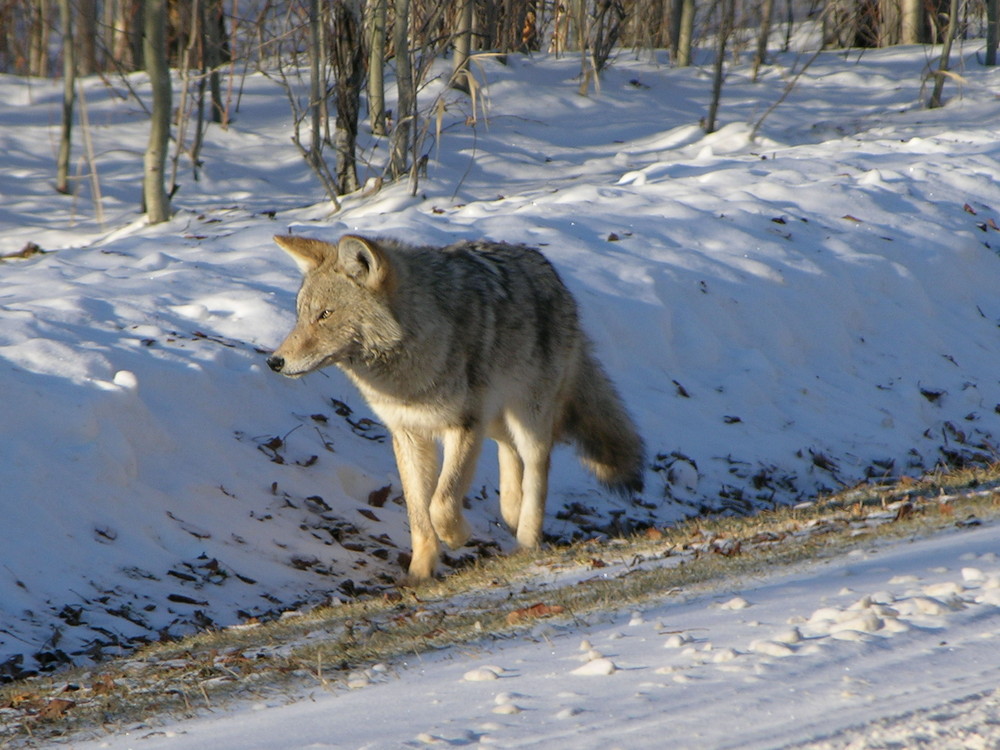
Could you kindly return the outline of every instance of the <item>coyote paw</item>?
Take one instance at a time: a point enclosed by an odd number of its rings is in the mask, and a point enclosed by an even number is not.
[[[462,547],[472,537],[472,530],[465,518],[461,518],[451,524],[450,527],[442,529],[439,525],[435,524],[435,529],[440,540],[446,544],[452,550]]]
[[[401,580],[401,584],[408,587],[415,587],[433,578],[437,562],[437,555],[433,556],[434,557],[421,559],[415,556],[411,562],[407,573]]]
[[[536,550],[542,545],[543,537],[541,528],[530,528],[528,524],[524,524],[519,527],[516,536],[519,549],[526,550]]]
[[[439,555],[439,547],[438,540],[433,537],[426,537],[422,539],[413,539],[413,549],[407,575],[402,579],[401,583],[406,586],[415,586],[432,578],[434,574]]]

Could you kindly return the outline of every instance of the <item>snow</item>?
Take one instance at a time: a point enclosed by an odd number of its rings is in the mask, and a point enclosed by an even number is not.
[[[409,540],[386,436],[348,382],[333,370],[292,382],[269,373],[263,359],[292,326],[298,272],[270,238],[289,231],[333,239],[348,230],[439,244],[480,236],[541,246],[577,296],[588,332],[639,425],[654,461],[641,507],[605,496],[565,450],[554,461],[546,531],[558,539],[599,534],[616,525],[666,524],[705,510],[746,511],[794,501],[871,476],[920,473],[943,461],[993,459],[1000,397],[997,375],[1000,172],[1000,72],[980,67],[970,44],[944,109],[923,110],[920,78],[926,51],[913,47],[820,56],[751,140],[751,126],[782,93],[792,54],[753,85],[742,67],[728,74],[717,134],[700,132],[709,87],[705,73],[621,54],[588,98],[576,94],[579,60],[542,56],[482,62],[485,112],[433,81],[423,95],[445,97],[446,117],[416,198],[400,184],[331,209],[290,141],[284,95],[266,77],[248,76],[232,128],[208,131],[199,182],[182,157],[173,221],[150,228],[137,213],[145,117],[136,103],[96,78],[85,82],[102,193],[103,222],[98,219],[88,179],[69,197],[52,190],[59,85],[0,77],[2,146],[0,257],[34,242],[48,253],[0,262],[0,384],[4,433],[0,487],[6,518],[0,577],[0,680],[118,652],[140,640],[234,623],[390,585]],[[528,746],[574,736],[574,746],[648,746],[668,732],[682,746],[751,747],[821,740],[827,733],[943,703],[995,687],[998,661],[985,634],[997,634],[993,528],[796,572],[711,601],[696,597],[515,643],[482,644],[482,658],[450,652],[365,675],[364,689],[175,728],[139,744],[392,747],[431,740]],[[468,514],[481,548],[514,545],[498,518],[495,458],[482,460]],[[368,140],[363,151],[377,169],[386,144]],[[585,637],[597,656],[582,662],[577,647]],[[496,680],[461,680],[494,667]]]
[[[860,549],[839,559],[765,577],[738,590],[675,594],[640,612],[611,612],[566,622],[543,621],[525,638],[490,640],[418,656],[390,666],[376,665],[344,686],[309,691],[298,700],[271,699],[177,723],[146,722],[97,741],[68,743],[76,750],[175,750],[186,748],[297,750],[304,748],[397,748],[435,746],[622,748],[784,748],[995,747],[1000,735],[995,716],[1000,668],[995,646],[1000,633],[1000,525],[992,524],[969,531],[954,531],[928,539]]]

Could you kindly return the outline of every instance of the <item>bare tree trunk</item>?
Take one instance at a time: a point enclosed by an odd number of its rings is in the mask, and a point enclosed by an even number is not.
[[[203,26],[204,15],[202,0],[192,0],[193,7],[189,8],[183,33],[178,36],[177,65],[179,80],[179,99],[176,116],[175,147],[171,165],[168,195],[173,195],[178,188],[177,178],[181,156],[185,150],[186,129],[191,118],[191,110],[188,103],[191,86],[191,71],[195,61],[200,59],[202,72],[204,71],[204,52],[205,32]],[[204,77],[199,75],[200,80],[204,82]]]
[[[51,7],[50,0],[33,0],[30,12],[28,75],[42,77],[48,77],[48,53],[51,19]]]
[[[609,57],[619,38],[622,23],[626,16],[621,0],[597,0],[594,9],[594,21],[592,25],[592,37],[590,44],[594,69],[598,74],[603,70]]]
[[[718,108],[721,97],[725,57],[728,40],[733,28],[735,5],[735,0],[719,0],[720,19],[716,49],[716,57],[713,68],[713,77],[712,96],[708,114],[705,124],[705,133],[715,133]]]
[[[111,30],[112,40],[113,57],[124,70],[137,70],[143,67],[142,62],[142,45],[136,40],[141,40],[142,18],[144,5],[142,0],[116,0],[114,5],[113,26]]]
[[[791,43],[794,26],[794,0],[786,0],[786,29],[785,38],[783,46],[783,51],[788,52],[791,47]]]
[[[280,36],[276,41],[273,63],[275,74],[271,74],[266,66],[261,68],[261,72],[276,81],[284,90],[287,95],[293,119],[293,133],[291,139],[305,162],[320,181],[335,210],[340,209],[337,184],[323,156],[324,141],[322,136],[323,104],[326,94],[326,83],[323,73],[325,69],[326,51],[323,47],[324,35],[321,28],[320,0],[311,0],[307,6],[308,14],[306,29],[308,43],[307,48],[310,64],[310,95],[304,105],[297,94],[302,80],[299,50],[301,34]],[[282,39],[290,39],[292,46],[291,64],[294,70],[295,86],[285,68],[287,62],[281,48]],[[302,133],[303,124],[308,120],[310,124],[308,140],[308,147]],[[297,31],[303,27],[295,27]]]
[[[987,0],[987,37],[985,57],[985,65],[994,67],[997,63],[997,57],[998,41],[1000,41],[1000,0]]]
[[[386,0],[370,0],[366,3],[367,23],[369,39],[368,74],[367,86],[369,119],[373,134],[379,136],[386,135],[385,95],[384,90],[384,74],[386,31]]]
[[[91,133],[84,87],[81,82],[79,86],[79,110],[84,149],[90,170],[92,198],[98,223],[103,229],[104,225],[103,201],[101,193],[98,170]]]
[[[903,23],[903,5],[902,0],[877,0],[873,7],[877,15],[875,33],[878,48],[896,45],[901,43]]]
[[[752,69],[752,81],[756,82],[759,72],[760,67],[765,63],[766,59],[774,6],[774,0],[763,0],[761,8],[760,28],[758,32],[757,46]]]
[[[322,76],[322,60],[326,59],[322,46],[320,10],[320,0],[310,0],[309,6],[310,96],[309,106],[311,121],[311,136],[309,152],[314,160],[321,160],[322,144],[321,128],[322,124],[323,101],[326,89]]]
[[[590,36],[589,17],[586,6],[586,0],[575,0],[572,6],[572,11],[575,23],[577,40],[581,56],[581,83],[577,93],[585,97],[588,93],[590,83],[593,77],[592,58],[588,56],[588,43]]]
[[[144,59],[145,51],[144,33],[145,23],[144,16],[146,12],[148,0],[131,0],[129,9],[130,17],[129,35],[126,41],[130,45],[133,64],[135,70],[146,70],[147,66]],[[169,66],[169,50],[167,50],[168,61]],[[168,21],[164,21],[165,29]]]
[[[455,34],[453,66],[453,71],[451,81],[451,87],[469,94],[470,88],[468,78],[468,62],[471,49],[472,29],[475,7],[475,0],[461,0],[458,15],[458,24]]]
[[[657,48],[667,47],[673,50],[673,38],[670,33],[664,34],[664,26],[666,7],[669,3],[665,0],[634,0],[623,24],[622,47],[632,47],[636,53],[643,49],[651,51]]]
[[[677,0],[674,7],[678,10],[677,42],[675,48],[675,66],[686,67],[692,65],[692,50],[695,14],[695,0]]]
[[[144,166],[143,197],[147,218],[150,224],[166,221],[170,218],[170,200],[164,188],[164,172],[169,135],[171,112],[171,83],[167,57],[166,27],[167,11],[167,0],[144,0],[144,15],[143,22],[144,36],[143,55],[152,88],[152,106],[149,142],[145,153]]]
[[[77,0],[77,20],[76,27],[79,32],[76,37],[76,45],[80,51],[77,66],[80,74],[86,75],[92,74],[100,70],[97,52],[98,29],[97,22],[97,0]]]
[[[99,28],[100,39],[99,46],[103,51],[104,61],[109,67],[119,63],[114,57],[118,4],[116,0],[106,0],[102,5]]]
[[[229,55],[228,46],[224,23],[222,0],[207,0],[202,7],[202,25],[204,37],[204,66],[209,70],[209,82],[212,104],[212,122],[223,123],[224,119],[225,109],[222,99],[220,77],[220,67]]]
[[[355,156],[360,104],[360,91],[363,75],[361,8],[358,0],[341,0],[333,4],[332,11],[333,42],[331,51],[335,80],[336,108],[336,122],[333,141],[336,154],[336,181],[340,194],[355,192],[359,187]]]
[[[941,56],[938,69],[935,73],[935,84],[928,104],[928,108],[937,108],[943,105],[942,97],[944,81],[947,73],[950,69],[950,54],[956,28],[958,24],[958,15],[959,5],[958,0],[951,0],[949,5],[948,22],[943,43]]]
[[[899,14],[899,44],[920,44],[920,17],[923,12],[923,3],[918,0],[901,0]]]
[[[62,123],[59,150],[57,158],[57,167],[56,190],[66,195],[71,192],[69,185],[69,167],[71,152],[72,129],[76,86],[76,59],[71,5],[69,0],[59,0],[59,8],[63,39],[63,63],[64,87],[62,109]]]
[[[397,104],[396,123],[392,133],[390,168],[390,173],[393,179],[397,179],[405,173],[407,168],[407,156],[411,130],[414,126],[416,100],[409,44],[410,0],[395,0],[395,14],[393,36],[395,55],[398,98]]]

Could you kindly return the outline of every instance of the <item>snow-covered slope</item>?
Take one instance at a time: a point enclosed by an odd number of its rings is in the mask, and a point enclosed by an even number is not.
[[[488,109],[473,114],[459,94],[447,93],[444,126],[416,198],[394,185],[368,198],[350,197],[333,216],[292,144],[283,94],[263,77],[248,77],[233,127],[209,132],[198,183],[182,158],[173,221],[148,228],[136,214],[145,123],[140,109],[94,80],[86,84],[106,220],[98,224],[86,180],[75,199],[52,192],[54,122],[60,96],[56,85],[2,78],[0,255],[17,252],[30,240],[51,253],[0,263],[0,424],[3,430],[0,495],[6,520],[0,583],[0,678],[115,650],[127,643],[356,592],[390,582],[409,543],[391,452],[354,390],[335,371],[292,382],[267,373],[262,360],[292,324],[297,271],[269,238],[287,230],[331,239],[348,230],[438,244],[476,235],[542,246],[578,297],[587,327],[643,432],[652,455],[644,503],[633,506],[603,495],[566,452],[555,463],[546,531],[563,538],[613,525],[665,523],[703,509],[747,510],[797,498],[872,474],[917,472],[945,459],[991,455],[1000,394],[996,365],[1000,318],[998,76],[970,59],[947,107],[931,112],[920,107],[921,48],[821,56],[751,142],[750,126],[780,94],[787,71],[775,67],[756,85],[737,69],[727,77],[720,132],[705,137],[695,124],[707,106],[706,74],[620,57],[589,98],[576,94],[577,61],[542,57],[482,63]],[[486,453],[469,511],[479,541],[512,545],[498,523],[494,458]],[[377,163],[386,147],[370,142],[365,151]]]

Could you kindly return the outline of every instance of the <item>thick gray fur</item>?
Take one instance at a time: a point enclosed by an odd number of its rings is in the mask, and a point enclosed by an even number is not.
[[[409,574],[415,581],[432,575],[439,555],[439,539],[454,548],[468,540],[469,528],[462,514],[462,500],[472,480],[478,454],[486,436],[498,442],[500,469],[501,513],[523,547],[537,547],[541,541],[550,452],[555,441],[574,442],[583,463],[608,487],[625,494],[642,491],[644,463],[643,442],[580,326],[575,300],[542,253],[530,247],[488,242],[462,242],[445,248],[412,246],[388,239],[370,239],[347,235],[337,245],[295,236],[277,237],[276,242],[294,258],[304,273],[295,328],[268,361],[272,369],[296,377],[331,364],[342,368],[391,431],[409,516],[414,549]],[[443,463],[434,442],[443,444]]]

